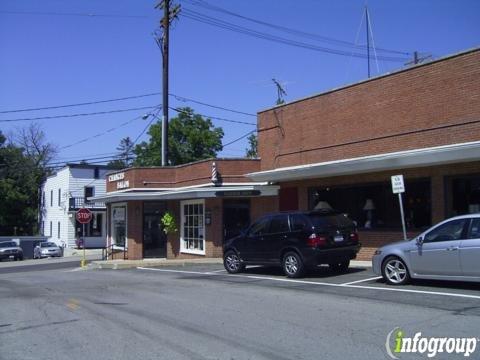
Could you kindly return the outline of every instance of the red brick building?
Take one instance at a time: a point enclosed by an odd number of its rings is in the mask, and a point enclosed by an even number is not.
[[[357,222],[363,247],[359,257],[366,260],[379,245],[402,238],[398,199],[391,191],[390,180],[391,175],[403,174],[406,182],[406,192],[403,198],[408,233],[414,234],[443,219],[457,214],[480,211],[480,49],[476,49],[374,78],[258,112],[258,148],[260,160],[230,159],[207,160],[176,167],[128,169],[107,177],[107,195],[104,199],[108,204],[110,241],[121,245],[124,238],[128,245],[128,258],[135,259],[151,256],[186,257],[198,256],[219,257],[223,240],[264,213],[281,210],[306,210],[325,205],[346,213]],[[162,240],[158,220],[165,210],[172,212],[177,220],[179,231]],[[213,161],[221,179],[215,183],[211,181]],[[159,243],[166,244],[163,250],[154,247]]]
[[[210,159],[179,166],[167,167],[132,168],[109,174],[107,178],[107,195],[99,198],[107,202],[108,234],[108,243],[119,251],[118,255],[123,257],[122,249],[126,247],[128,259],[139,259],[151,257],[183,258],[202,257],[222,257],[222,246],[224,239],[238,234],[240,230],[266,212],[272,212],[278,210],[278,186],[252,182],[244,174],[260,170],[260,161],[245,159]],[[160,220],[167,211],[173,216],[178,231],[165,234]]]
[[[377,246],[402,238],[398,199],[391,191],[390,179],[392,175],[403,174],[406,181],[406,192],[403,200],[408,232],[413,234],[443,219],[457,214],[480,211],[480,50],[476,49],[330,91],[259,112],[258,117],[258,148],[261,159],[261,171],[247,175],[254,181],[267,181],[280,185],[279,210],[312,209],[320,202],[326,202],[334,208],[349,214],[358,224],[363,247],[360,258],[369,258]]]

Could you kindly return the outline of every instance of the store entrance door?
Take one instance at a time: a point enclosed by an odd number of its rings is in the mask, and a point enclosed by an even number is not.
[[[234,199],[230,200],[224,200],[223,207],[223,227],[224,241],[236,236],[240,234],[242,229],[243,230],[250,225],[250,201],[247,199]]]
[[[145,203],[144,204],[143,229],[143,258],[162,258],[166,257],[166,248],[167,238],[162,226],[161,219],[166,210],[166,207],[164,203]]]

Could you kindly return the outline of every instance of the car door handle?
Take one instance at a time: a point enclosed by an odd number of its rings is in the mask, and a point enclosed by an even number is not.
[[[459,247],[450,247],[445,250],[449,251],[455,251],[459,249]]]

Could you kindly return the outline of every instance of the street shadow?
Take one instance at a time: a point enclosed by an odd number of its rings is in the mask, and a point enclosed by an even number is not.
[[[350,268],[344,272],[337,272],[333,271],[327,266],[319,266],[315,268],[308,270],[305,274],[303,278],[307,279],[322,278],[333,278],[346,275],[359,273],[366,272],[369,268],[359,268],[361,267]],[[285,275],[281,267],[277,266],[262,266],[248,267],[242,272],[246,274],[256,275],[279,276],[285,276]]]

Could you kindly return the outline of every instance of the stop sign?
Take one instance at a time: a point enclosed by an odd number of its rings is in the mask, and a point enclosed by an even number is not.
[[[82,224],[88,224],[92,219],[92,212],[88,209],[86,208],[82,208],[77,211],[76,216],[77,221]]]

